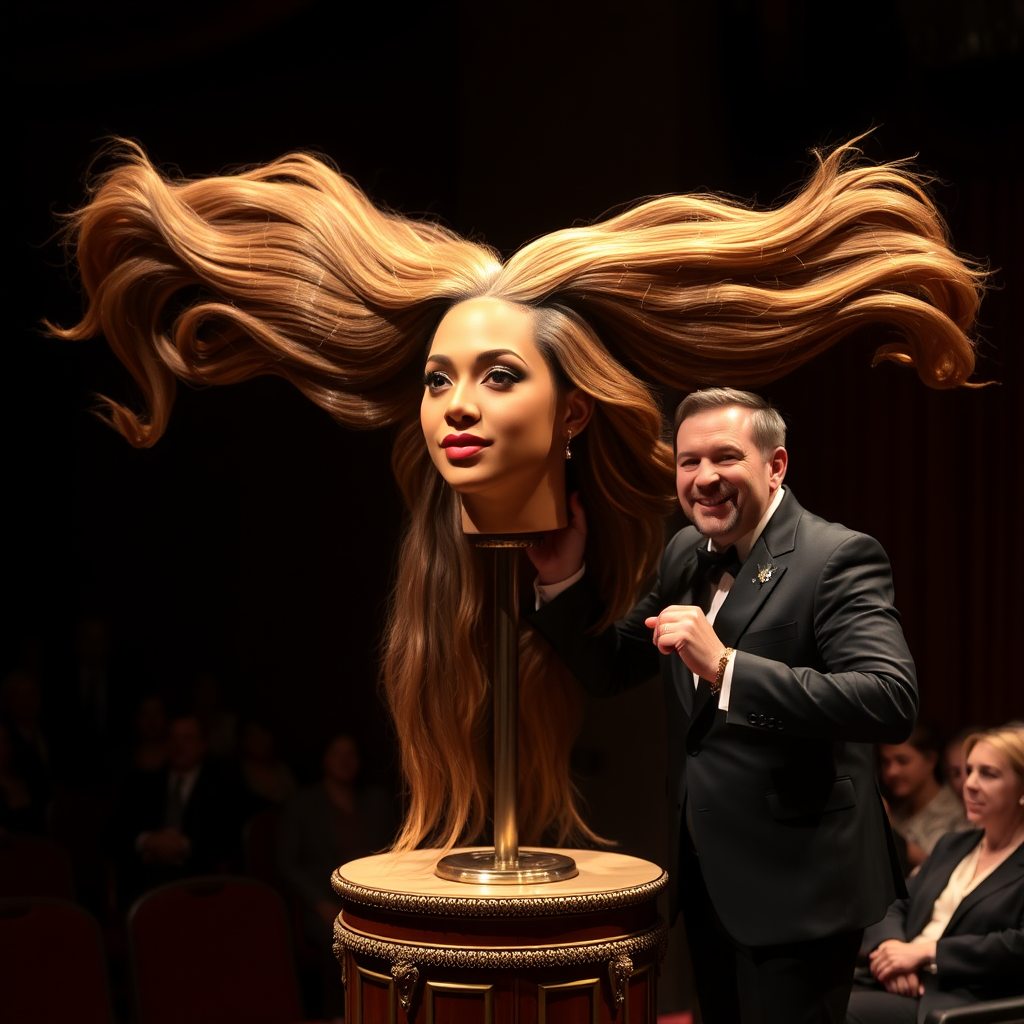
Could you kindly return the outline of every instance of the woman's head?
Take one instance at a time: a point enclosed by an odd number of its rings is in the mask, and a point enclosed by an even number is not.
[[[566,383],[551,345],[539,346],[536,328],[538,311],[491,296],[483,296],[459,302],[443,317],[431,341],[424,370],[420,418],[429,456],[440,474],[462,497],[463,528],[470,533],[530,533],[559,528],[567,524],[564,467],[569,441],[586,427],[593,404],[589,396]]]
[[[1024,726],[1006,726],[972,734],[965,743],[967,771],[963,791],[966,813],[971,822],[986,829],[999,829],[1024,824]]]

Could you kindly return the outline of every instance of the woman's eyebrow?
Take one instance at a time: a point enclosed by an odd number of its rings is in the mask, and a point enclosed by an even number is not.
[[[479,354],[476,360],[477,363],[489,361],[501,357],[510,355],[525,363],[525,358],[519,353],[512,349],[504,348],[502,349],[495,349],[486,351]]]
[[[474,360],[474,365],[485,363],[504,356],[511,356],[528,366],[526,359],[519,353],[512,349],[500,348],[485,351],[477,354]],[[426,363],[433,362],[449,368],[453,365],[451,358],[443,354],[431,353],[427,355]]]
[[[453,366],[452,361],[448,356],[433,353],[429,353],[425,361],[425,364],[432,362],[448,367]]]

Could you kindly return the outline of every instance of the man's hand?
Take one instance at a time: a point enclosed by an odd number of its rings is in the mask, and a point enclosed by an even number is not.
[[[540,546],[526,548],[527,554],[537,570],[539,585],[549,585],[559,583],[579,572],[583,565],[587,531],[584,511],[576,493],[569,497],[569,523],[565,528],[548,532]]]
[[[666,608],[656,617],[648,617],[644,624],[653,631],[653,642],[662,654],[677,653],[689,669],[701,678],[713,681],[717,678],[719,660],[725,647],[699,607],[674,605]]]
[[[182,864],[188,856],[189,850],[189,841],[177,828],[164,828],[146,835],[141,845],[141,852],[143,860],[147,863],[155,863],[169,865]]]

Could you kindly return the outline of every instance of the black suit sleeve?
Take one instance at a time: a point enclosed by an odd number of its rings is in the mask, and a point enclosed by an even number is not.
[[[605,610],[605,605],[589,577],[585,576],[546,605],[525,615],[525,620],[550,643],[575,677],[589,692],[599,695],[609,695],[644,683],[659,672],[659,655],[650,630],[643,624],[646,617],[659,614],[664,606],[659,579],[651,590],[628,615],[611,629],[595,632],[596,626]]]
[[[981,935],[954,935],[938,939],[936,950],[936,958],[939,986],[943,988],[968,987],[980,981],[990,983],[998,979],[1019,979],[1024,967],[1024,922],[1018,919],[1015,926]]]

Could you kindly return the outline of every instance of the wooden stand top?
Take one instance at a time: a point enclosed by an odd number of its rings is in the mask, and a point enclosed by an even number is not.
[[[658,866],[642,859],[604,851],[580,850],[548,850],[573,857],[580,873],[571,879],[532,885],[489,885],[445,880],[434,874],[435,865],[445,851],[430,849],[377,855],[348,862],[335,871],[331,881],[336,892],[345,900],[395,911],[481,917],[502,916],[545,916],[554,914],[581,913],[634,905],[654,899],[667,883],[667,874]]]

